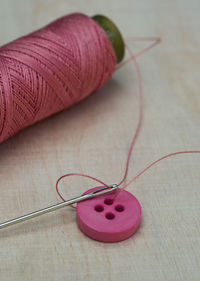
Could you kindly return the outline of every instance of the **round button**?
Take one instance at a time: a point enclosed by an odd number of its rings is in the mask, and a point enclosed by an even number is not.
[[[132,194],[125,190],[122,190],[115,200],[112,199],[114,194],[120,189],[115,190],[115,191],[96,197],[95,198],[77,203],[77,223],[81,231],[88,236],[96,240],[104,242],[115,242],[124,240],[128,238],[134,234],[139,226],[141,215],[141,207],[139,201]],[[84,193],[85,194],[93,191],[101,187],[97,187],[89,190]]]

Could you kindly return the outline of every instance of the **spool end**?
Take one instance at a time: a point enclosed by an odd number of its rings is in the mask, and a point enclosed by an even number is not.
[[[108,18],[102,15],[96,15],[91,18],[94,20],[103,28],[111,43],[115,52],[117,60],[117,63],[121,62],[124,56],[125,50],[125,46],[123,38],[119,30],[115,24]]]

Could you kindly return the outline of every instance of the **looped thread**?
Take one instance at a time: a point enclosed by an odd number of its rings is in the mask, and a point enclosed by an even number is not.
[[[132,52],[128,45],[126,43],[126,47],[130,55],[130,58],[129,58],[119,65],[116,69],[117,70],[123,66],[131,61],[133,61],[135,65],[138,78],[139,88],[139,116],[137,125],[136,130],[132,138],[129,149],[126,164],[125,171],[122,179],[119,183],[118,186],[122,185],[126,180],[127,178],[129,168],[130,160],[134,145],[138,136],[141,127],[143,114],[143,92],[142,77],[139,65],[136,60],[136,56],[137,57],[145,53],[154,47],[159,43],[161,42],[160,38],[133,38],[128,40],[132,40],[137,41],[153,40],[154,42],[152,44],[135,55]],[[119,195],[121,191],[125,189],[137,179],[145,172],[153,166],[159,162],[167,158],[177,155],[183,154],[187,154],[200,153],[200,151],[194,151],[190,150],[192,151],[181,151],[168,154],[158,159],[150,164],[139,173],[131,180],[119,190],[113,198],[114,199]],[[56,190],[61,199],[65,201],[65,200],[61,195],[58,188],[58,184],[62,178],[73,175],[86,177],[98,182],[108,187],[110,187],[109,186],[98,179],[88,175],[76,173],[71,173],[60,177],[57,181],[56,186]]]

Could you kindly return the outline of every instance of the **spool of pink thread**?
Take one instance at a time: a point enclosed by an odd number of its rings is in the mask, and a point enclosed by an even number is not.
[[[85,98],[103,86],[110,78],[115,70],[115,64],[123,59],[124,51],[124,44],[120,33],[116,26],[107,18],[103,16],[96,16],[92,18],[85,15],[76,13],[61,18],[53,22],[41,29],[5,45],[0,48],[0,143],[12,136],[22,129],[44,118],[64,109],[69,107]]]

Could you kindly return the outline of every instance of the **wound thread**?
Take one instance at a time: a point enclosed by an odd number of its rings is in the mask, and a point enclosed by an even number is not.
[[[41,29],[7,44],[0,48],[0,143],[15,134],[22,129],[46,117],[71,106],[85,98],[103,86],[109,79],[115,70],[116,58],[113,48],[103,29],[93,20],[89,17],[85,15],[76,13],[61,18],[53,22]]]

